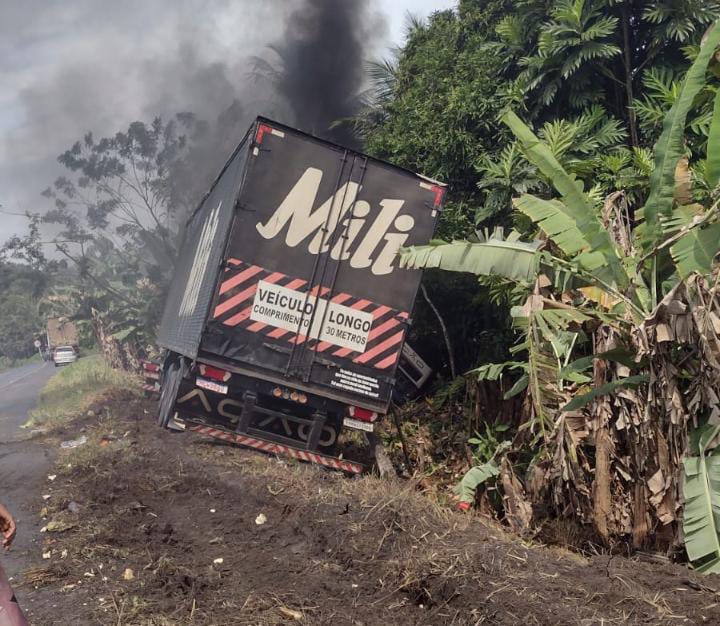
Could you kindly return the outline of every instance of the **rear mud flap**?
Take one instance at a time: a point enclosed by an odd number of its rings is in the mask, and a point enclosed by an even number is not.
[[[220,439],[232,443],[262,451],[267,453],[287,456],[305,462],[314,463],[322,466],[352,474],[361,474],[364,470],[364,466],[359,463],[321,454],[307,450],[298,449],[290,446],[265,440],[258,437],[252,437],[209,426],[187,422],[186,430]]]

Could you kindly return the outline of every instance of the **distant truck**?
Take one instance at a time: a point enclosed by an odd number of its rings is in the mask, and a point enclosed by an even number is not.
[[[193,430],[231,442],[354,473],[363,471],[362,464],[336,457],[336,444],[343,428],[372,431],[376,420],[388,411],[400,360],[406,388],[395,391],[406,396],[427,379],[430,370],[415,352],[403,346],[422,272],[397,268],[397,252],[401,246],[426,243],[432,236],[446,190],[440,183],[263,118],[257,119],[189,220],[159,331],[159,343],[166,351],[162,366],[158,421],[162,427]]]
[[[47,329],[46,333],[47,339],[47,352],[51,355],[56,348],[69,346],[74,348],[77,353],[79,346],[79,338],[77,328],[75,324],[65,318],[49,318],[47,321]]]

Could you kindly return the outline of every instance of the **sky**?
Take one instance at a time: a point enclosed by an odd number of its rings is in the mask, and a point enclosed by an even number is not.
[[[262,55],[292,26],[291,19],[302,0],[87,0],[0,0],[0,203],[4,212],[44,210],[47,201],[39,194],[62,172],[56,158],[89,130],[101,137],[125,128],[132,121],[189,110],[209,120],[237,97],[262,113],[263,99],[254,100],[247,79],[249,57]],[[366,55],[374,59],[386,56],[389,50],[403,43],[408,12],[420,17],[454,6],[457,0],[368,0]],[[0,244],[11,235],[24,232],[25,219],[4,214],[0,214]],[[356,2],[360,0],[334,0],[338,2]]]

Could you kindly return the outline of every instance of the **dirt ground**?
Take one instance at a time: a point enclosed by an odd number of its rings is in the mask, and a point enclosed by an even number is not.
[[[37,504],[46,526],[43,566],[27,570],[17,591],[22,603],[29,604],[36,593],[54,601],[34,605],[33,625],[68,624],[160,625],[179,624],[349,624],[369,626],[377,624],[677,624],[720,623],[720,577],[697,577],[682,566],[606,555],[589,558],[525,542],[480,517],[440,508],[408,482],[390,483],[370,476],[354,480],[319,468],[292,463],[187,434],[170,434],[153,425],[151,403],[116,396],[105,401],[94,416],[58,436],[65,440],[82,429],[89,443],[58,455],[56,478],[48,486],[50,498]]]

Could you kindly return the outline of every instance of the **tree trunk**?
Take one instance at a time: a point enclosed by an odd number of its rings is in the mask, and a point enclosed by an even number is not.
[[[637,122],[634,109],[632,108],[634,100],[632,54],[630,32],[630,18],[626,3],[622,3],[622,10],[623,51],[627,111],[630,137],[632,147],[637,147],[639,144],[639,136],[637,126]]]
[[[609,519],[611,511],[610,472],[610,450],[611,444],[608,434],[608,424],[602,424],[596,432],[595,443],[596,451],[595,476],[593,484],[593,506],[594,524],[598,533],[606,544],[609,539]]]

